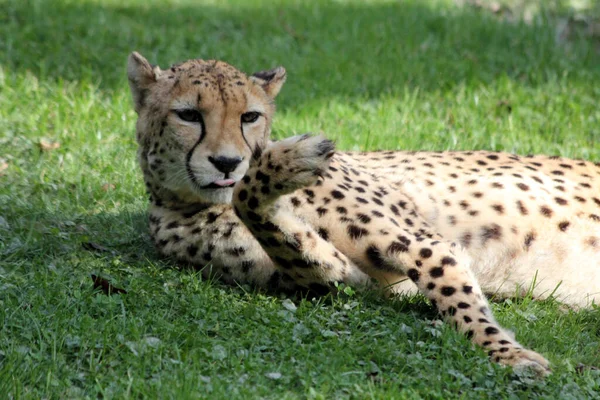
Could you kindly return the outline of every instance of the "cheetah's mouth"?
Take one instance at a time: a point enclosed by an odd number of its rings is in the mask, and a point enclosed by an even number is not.
[[[232,179],[220,179],[222,180],[217,180],[207,185],[203,186],[202,185],[202,189],[221,189],[233,187],[235,185],[236,181]]]

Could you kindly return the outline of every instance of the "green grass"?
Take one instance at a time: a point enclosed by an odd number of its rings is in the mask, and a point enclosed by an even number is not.
[[[154,253],[146,231],[144,189],[135,159],[134,120],[125,74],[125,58],[134,48],[162,67],[189,58],[221,58],[248,72],[284,64],[289,80],[280,97],[274,133],[277,138],[308,131],[323,131],[343,149],[483,149],[551,153],[600,161],[600,38],[575,20],[588,15],[587,24],[598,24],[598,9],[570,8],[568,2],[536,0],[525,24],[516,12],[510,17],[445,0],[229,1],[155,0],[0,0],[0,171],[0,223],[0,397],[5,398],[403,398],[600,398],[600,359],[600,309],[567,312],[554,302],[508,301],[493,305],[500,322],[516,331],[521,342],[549,357],[555,373],[542,382],[494,365],[466,339],[444,324],[421,297],[387,302],[370,293],[346,294],[315,301],[267,296],[246,288],[231,288],[178,269]],[[90,273],[101,274],[129,292],[108,297],[93,290]],[[42,139],[60,143],[58,149],[42,151],[39,144]],[[97,242],[109,251],[87,251],[81,244]],[[566,20],[570,35],[560,35]]]

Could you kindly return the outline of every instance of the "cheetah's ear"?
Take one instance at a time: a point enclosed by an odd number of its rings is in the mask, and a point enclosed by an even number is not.
[[[274,98],[276,97],[284,83],[286,79],[286,69],[280,66],[273,69],[257,72],[250,76],[250,80],[256,83],[262,87],[269,97]]]
[[[144,105],[148,90],[156,81],[161,72],[160,68],[158,66],[154,67],[141,55],[136,52],[132,52],[128,58],[127,71],[129,83],[134,103],[135,112],[139,113],[141,109]]]

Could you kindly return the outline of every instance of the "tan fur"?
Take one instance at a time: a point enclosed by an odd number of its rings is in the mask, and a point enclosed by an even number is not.
[[[274,109],[273,101],[286,77],[282,67],[248,77],[223,62],[192,60],[164,71],[150,65],[137,53],[131,54],[128,73],[138,119],[139,160],[151,198],[150,225],[152,237],[161,253],[220,275],[226,282],[246,282],[265,288],[291,291],[303,286],[325,293],[338,281],[360,286],[374,279],[392,292],[423,292],[441,312],[488,351],[491,359],[507,365],[530,367],[544,374],[549,363],[541,356],[523,348],[494,321],[483,292],[502,295],[524,294],[531,288],[534,297],[544,298],[552,294],[569,305],[584,306],[600,301],[600,166],[587,162],[541,156],[525,157],[489,152],[399,152],[335,153],[332,143],[320,137],[301,136],[269,144],[268,139]],[[220,155],[243,160],[228,176],[237,182],[235,188],[201,188],[225,177],[208,159]],[[182,121],[178,108],[194,109],[201,114],[202,123]],[[243,125],[243,114],[259,110],[262,115],[255,123]]]

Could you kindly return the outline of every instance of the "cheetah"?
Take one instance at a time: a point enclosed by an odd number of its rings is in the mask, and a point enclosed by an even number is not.
[[[554,297],[571,306],[584,307],[600,301],[600,164],[557,157],[526,156],[484,151],[458,152],[420,152],[382,151],[362,153],[336,151],[333,143],[320,135],[302,135],[274,142],[269,140],[275,99],[287,77],[283,67],[246,75],[223,61],[194,59],[162,70],[134,51],[128,58],[127,73],[137,118],[138,157],[149,197],[149,233],[159,252],[184,264],[200,267],[204,274],[216,274],[226,282],[246,283],[270,290],[295,291],[304,288],[327,294],[339,281],[360,288],[376,283],[386,294],[422,292],[445,318],[485,350],[494,362],[518,368],[530,368],[542,374],[550,372],[547,359],[521,345],[495,321],[485,295],[491,293],[502,296],[530,293],[536,298]]]

